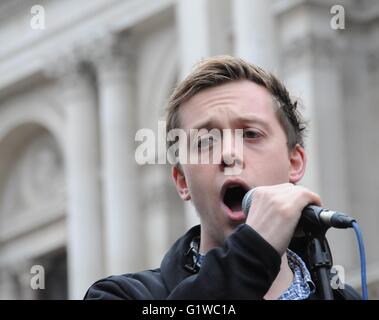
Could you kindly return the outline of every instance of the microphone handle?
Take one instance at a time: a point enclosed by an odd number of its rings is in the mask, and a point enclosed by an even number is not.
[[[303,209],[302,214],[299,221],[299,225],[309,224],[314,226],[318,226],[323,228],[328,227],[328,224],[324,224],[326,223],[321,219],[321,213],[324,209],[315,205],[308,205]]]
[[[332,227],[337,228],[343,229],[345,228],[349,228],[353,226],[353,222],[356,222],[356,220],[342,213],[326,209],[313,205],[309,205],[303,209],[299,224],[305,223],[309,223],[313,225],[317,225],[324,228]]]

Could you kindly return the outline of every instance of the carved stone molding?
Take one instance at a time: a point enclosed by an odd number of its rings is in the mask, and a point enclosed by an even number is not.
[[[60,199],[64,192],[64,175],[63,160],[53,137],[46,133],[43,133],[32,139],[23,149],[17,160],[10,169],[9,176],[5,185],[2,197],[3,200],[1,205],[2,213],[7,216],[11,216],[28,211],[32,211],[48,201],[54,201]]]
[[[99,81],[110,81],[119,77],[123,77],[127,74],[129,75],[134,74],[135,55],[136,51],[135,48],[136,44],[134,38],[127,36],[121,36],[106,30],[100,30],[92,37],[81,46],[80,50],[82,56],[89,61],[90,61],[94,68],[98,73]]]
[[[92,35],[81,42],[72,45],[64,51],[58,54],[45,57],[46,62],[43,71],[46,77],[58,79],[66,86],[76,88],[82,83],[84,78],[91,78],[94,72],[96,72],[100,82],[104,81],[107,82],[122,76],[135,74],[136,40],[132,37],[128,35],[120,35],[104,28],[95,31]]]
[[[64,101],[67,99],[75,99],[79,101],[83,99],[87,99],[89,95],[93,95],[94,85],[93,73],[88,64],[84,60],[82,56],[78,50],[69,50],[51,58],[49,58],[45,65],[44,70],[45,76],[57,80]]]
[[[59,54],[54,55],[53,53],[45,58],[45,63],[43,71],[47,77],[57,78],[68,75],[68,74],[75,73],[81,69],[83,59],[77,49],[72,48],[68,48],[67,50],[59,52]]]
[[[295,39],[288,43],[282,50],[280,57],[285,68],[297,65],[301,63],[310,63],[314,65],[323,65],[332,63],[337,60],[338,56],[342,53],[342,47],[340,42],[331,38],[321,37],[314,35],[308,35],[310,36]]]

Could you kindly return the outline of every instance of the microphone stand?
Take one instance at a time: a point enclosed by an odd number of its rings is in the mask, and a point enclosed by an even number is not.
[[[334,298],[330,282],[330,270],[332,266],[332,256],[325,234],[328,228],[328,227],[315,226],[303,222],[302,229],[305,235],[306,245],[306,253],[313,278],[316,283],[316,289],[323,300],[333,300]]]

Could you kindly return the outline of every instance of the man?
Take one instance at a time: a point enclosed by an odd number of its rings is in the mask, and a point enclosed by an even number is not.
[[[284,85],[271,74],[240,59],[227,56],[219,56],[202,61],[184,81],[180,83],[170,98],[167,109],[167,132],[180,127],[190,136],[191,129],[199,129],[196,146],[201,154],[204,144],[210,153],[215,152],[220,143],[215,136],[209,133],[211,129],[230,130],[232,136],[242,132],[242,147],[238,148],[236,142],[223,143],[218,160],[207,164],[182,162],[172,167],[172,176],[179,195],[184,201],[192,201],[202,224],[191,229],[173,245],[164,258],[159,269],[111,277],[99,281],[90,287],[85,297],[89,299],[318,299],[318,294],[306,264],[300,256],[288,248],[304,207],[311,203],[321,206],[320,196],[306,188],[296,185],[304,175],[307,160],[303,140],[305,125],[297,109],[297,103],[292,101]],[[251,187],[256,187],[253,202],[247,217],[241,210],[241,202],[244,195]],[[334,290],[335,299],[346,299],[359,298],[351,288],[343,290]]]

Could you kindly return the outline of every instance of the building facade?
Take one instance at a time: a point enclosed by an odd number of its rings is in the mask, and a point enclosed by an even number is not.
[[[302,184],[319,193],[325,206],[345,212],[357,219],[365,237],[370,298],[379,298],[379,255],[376,247],[379,240],[379,214],[375,200],[379,190],[379,171],[376,166],[379,161],[379,3],[373,0],[358,1],[300,0],[51,0],[4,0],[0,4],[0,156],[0,299],[81,299],[89,286],[100,277],[158,267],[165,250],[187,229],[199,221],[194,208],[180,200],[171,181],[169,165],[138,165],[134,158],[136,147],[135,135],[139,128],[150,128],[156,132],[168,97],[176,83],[190,71],[194,63],[204,57],[220,54],[229,54],[241,57],[275,73],[284,81],[293,95],[301,99],[310,128],[306,143],[308,167]],[[346,281],[359,289],[360,272],[357,243],[351,231],[330,230],[328,235],[335,263],[343,267]],[[43,289],[31,286],[37,275],[32,266],[43,266]]]

